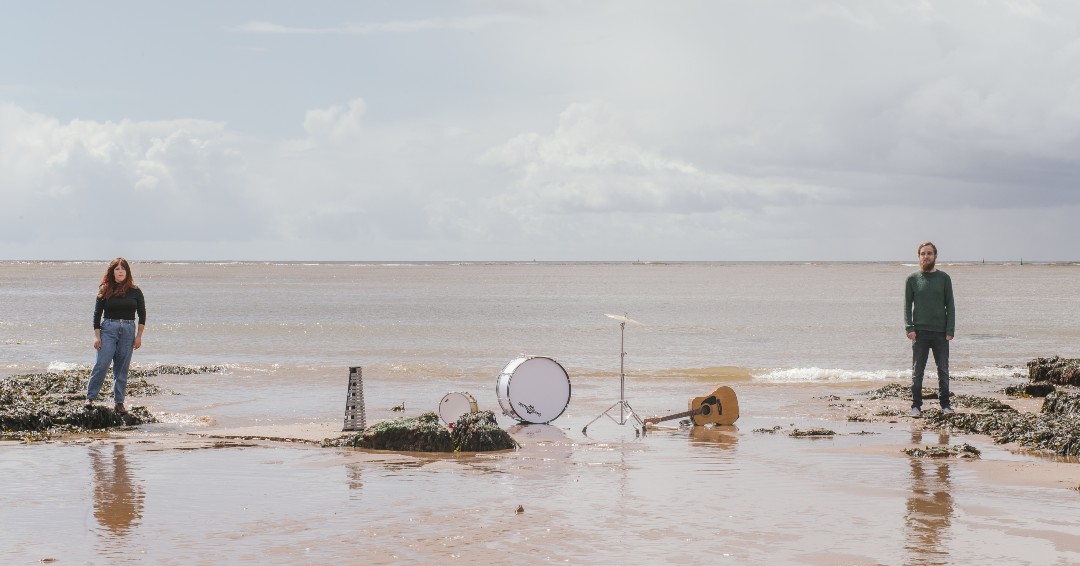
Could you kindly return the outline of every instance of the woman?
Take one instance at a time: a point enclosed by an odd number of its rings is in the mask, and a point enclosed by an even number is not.
[[[123,414],[127,412],[124,402],[128,372],[133,350],[140,347],[146,316],[144,296],[141,290],[135,285],[128,262],[123,258],[117,258],[111,261],[99,287],[93,321],[95,332],[94,346],[97,351],[97,358],[90,377],[87,394],[87,406],[97,399],[110,363],[113,363],[113,395],[116,412]],[[136,314],[138,318],[137,330],[135,325]]]

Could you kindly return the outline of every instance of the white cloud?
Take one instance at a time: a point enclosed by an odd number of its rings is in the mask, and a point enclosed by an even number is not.
[[[753,209],[772,203],[782,203],[788,207],[803,202],[826,190],[798,180],[740,177],[722,172],[707,172],[688,162],[643,147],[639,141],[632,138],[630,118],[602,101],[572,105],[562,113],[556,130],[547,136],[534,133],[519,135],[485,154],[484,162],[505,166],[519,173],[513,192],[504,196],[504,206],[515,213],[598,213],[622,211],[657,215],[706,213],[730,208]]]
[[[360,127],[366,111],[366,105],[362,99],[354,99],[346,105],[336,105],[322,109],[313,109],[306,112],[303,124],[304,129],[313,142],[323,138],[338,139],[359,133]]]
[[[212,239],[251,225],[248,213],[231,205],[243,192],[243,162],[222,124],[193,120],[146,122],[98,122],[77,119],[66,123],[7,104],[0,104],[0,191],[5,202],[0,233],[12,240],[61,240],[107,230],[149,238],[190,237],[194,239]],[[219,223],[227,218],[229,229]]]
[[[229,28],[231,31],[258,34],[295,34],[364,35],[384,33],[411,33],[436,30],[470,31],[492,26],[529,23],[528,19],[519,16],[503,14],[493,14],[456,18],[436,18],[368,23],[347,23],[335,26],[323,27],[300,27],[284,25],[265,21],[253,21]]]

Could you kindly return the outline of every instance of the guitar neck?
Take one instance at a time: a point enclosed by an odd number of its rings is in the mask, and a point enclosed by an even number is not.
[[[664,421],[693,416],[700,414],[706,410],[704,407],[696,409],[660,417],[648,418],[644,419],[644,422],[650,424],[658,423]]]

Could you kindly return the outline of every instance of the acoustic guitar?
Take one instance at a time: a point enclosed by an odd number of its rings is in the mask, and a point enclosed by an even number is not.
[[[690,417],[693,425],[700,426],[712,423],[718,425],[731,425],[738,419],[739,415],[738,401],[734,390],[726,386],[716,388],[710,395],[692,398],[688,403],[688,411],[664,416],[643,419],[645,424],[649,424],[686,417]]]

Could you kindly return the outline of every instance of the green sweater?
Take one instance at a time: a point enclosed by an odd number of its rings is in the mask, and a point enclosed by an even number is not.
[[[939,271],[926,272],[916,271],[907,277],[905,287],[905,302],[904,306],[905,326],[907,332],[923,330],[942,332],[949,336],[955,336],[955,309],[951,279],[945,272]]]

